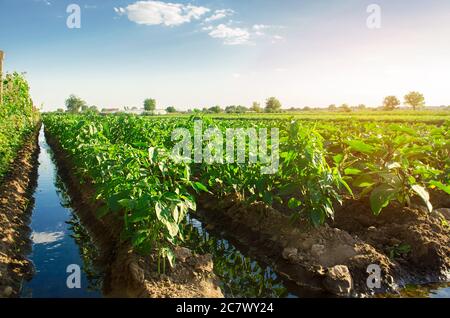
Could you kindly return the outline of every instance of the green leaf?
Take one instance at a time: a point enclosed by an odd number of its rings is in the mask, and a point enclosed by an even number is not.
[[[379,215],[382,209],[386,207],[395,196],[397,194],[396,190],[387,185],[380,185],[371,192],[370,199],[370,203],[372,211],[374,215]]]
[[[196,190],[197,192],[201,191],[210,193],[209,192],[209,191],[205,185],[200,182],[195,182],[192,184],[195,191]]]
[[[344,157],[343,154],[338,154],[334,156],[333,155],[333,160],[336,165],[337,163],[337,165],[341,163]]]
[[[299,188],[299,185],[295,183],[288,183],[284,185],[283,184],[280,188],[279,186],[279,194],[283,196],[287,195],[288,196],[298,192]]]
[[[117,202],[122,206],[122,207],[129,211],[134,209],[136,205],[135,201],[130,199],[122,199]]]
[[[301,206],[302,202],[295,198],[290,198],[290,200],[288,202],[288,207],[291,209],[296,209]]]
[[[273,201],[273,197],[271,193],[267,191],[265,192],[264,192],[263,196],[263,200],[266,204],[271,205],[272,205]]]
[[[421,186],[416,184],[417,185],[412,185],[411,189],[416,193],[417,193],[426,205],[430,213],[431,212],[433,211],[432,203],[431,205],[429,194],[425,188]]]
[[[430,180],[430,185],[434,186],[439,189],[447,193],[448,194],[450,194],[450,185],[445,185],[442,183],[438,181],[432,180],[431,182]]]
[[[367,144],[360,140],[351,140],[346,142],[350,147],[353,150],[363,153],[367,154],[371,154],[375,152],[376,148],[374,146]]]
[[[325,220],[325,213],[320,210],[316,209],[314,209],[310,214],[310,218],[313,225],[316,227],[320,226]]]
[[[147,238],[148,237],[148,233],[145,231],[140,231],[134,235],[132,239],[132,243],[133,247],[137,247],[143,243]]]
[[[149,211],[145,209],[137,209],[139,210],[134,210],[131,212],[131,216],[129,217],[129,221],[132,223],[136,223],[144,220],[148,218],[149,218]]]
[[[354,168],[346,168],[344,171],[345,175],[357,175],[361,174],[362,171],[358,169]]]
[[[353,186],[363,188],[369,187],[375,184],[375,182],[370,175],[361,175],[354,180],[353,185]]]
[[[171,267],[173,267],[175,262],[175,255],[171,249],[167,247],[165,247],[160,250],[160,252],[161,256],[167,258]]]
[[[111,210],[111,211],[116,213],[120,211],[121,209],[121,205],[119,204],[120,198],[121,200],[121,195],[117,194],[113,195],[107,200],[108,205]]]

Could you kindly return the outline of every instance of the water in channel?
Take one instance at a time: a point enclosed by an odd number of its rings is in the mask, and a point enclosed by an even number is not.
[[[29,282],[25,282],[22,287],[22,297],[56,298],[61,297],[100,297],[102,292],[97,288],[91,288],[80,253],[80,247],[75,238],[74,226],[70,223],[74,218],[73,210],[65,204],[61,188],[61,180],[58,175],[53,158],[53,153],[46,141],[42,129],[39,136],[39,145],[40,149],[37,186],[34,195],[34,206],[30,226],[32,230],[32,251],[28,258],[33,262],[35,269],[35,274]],[[78,265],[81,269],[80,288],[69,288],[67,284],[68,279],[73,270],[68,273],[67,270],[70,265]]]
[[[32,231],[32,251],[28,258],[34,263],[35,271],[33,278],[22,285],[22,297],[39,297],[63,298],[80,297],[85,298],[102,297],[102,273],[101,268],[97,263],[98,253],[88,234],[76,214],[76,205],[72,202],[67,189],[57,170],[52,151],[46,141],[42,129],[39,136],[40,149],[37,188],[34,194],[34,207],[32,213],[31,227]],[[285,282],[278,277],[271,267],[258,262],[242,253],[232,244],[220,236],[208,232],[200,221],[190,217],[187,222],[186,229],[186,245],[199,253],[210,253],[213,257],[215,274],[219,277],[222,291],[226,297],[267,297],[271,298],[312,296],[303,293],[291,283]],[[416,296],[429,297],[450,297],[450,287],[446,286],[412,288],[408,291]],[[71,265],[79,266],[81,275],[80,288],[69,288],[67,281],[72,282],[73,267],[68,269]],[[407,296],[412,294],[403,294]]]

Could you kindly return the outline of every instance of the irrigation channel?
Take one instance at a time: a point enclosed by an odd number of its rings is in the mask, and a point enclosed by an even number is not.
[[[37,186],[34,195],[34,207],[32,213],[31,229],[32,249],[29,259],[33,262],[35,269],[34,277],[22,286],[22,297],[63,297],[67,298],[76,297],[88,298],[93,297],[103,297],[102,289],[103,275],[101,267],[97,262],[98,252],[77,215],[77,208],[71,199],[66,186],[59,174],[52,151],[46,141],[42,127],[39,137],[40,151]],[[214,271],[221,281],[221,288],[226,297],[305,297],[318,296],[301,289],[295,284],[281,280],[271,267],[253,259],[225,238],[226,233],[215,233],[208,231],[206,226],[196,219],[191,217],[187,220],[187,246],[198,252],[212,254],[214,263]],[[414,295],[418,293],[430,297],[450,297],[450,288],[437,287],[414,289],[407,290]],[[68,288],[67,279],[73,272],[73,268],[68,272],[69,265],[78,265],[81,270],[81,288]]]

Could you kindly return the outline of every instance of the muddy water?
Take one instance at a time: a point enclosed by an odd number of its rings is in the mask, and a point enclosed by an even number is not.
[[[74,211],[72,203],[65,185],[57,172],[51,149],[46,142],[42,130],[39,137],[39,143],[41,150],[39,157],[38,184],[34,195],[35,203],[31,221],[33,248],[29,258],[33,261],[36,272],[31,281],[24,283],[22,290],[22,297],[102,297],[102,274],[101,267],[97,265],[98,253],[87,232]],[[221,281],[221,289],[226,297],[308,297],[321,296],[298,288],[295,284],[281,280],[271,267],[254,260],[224,238],[223,234],[206,230],[205,225],[193,218],[189,218],[186,228],[186,245],[197,252],[202,253],[209,253],[213,255],[215,273]],[[405,290],[402,297],[450,297],[450,285],[439,286],[410,287]],[[66,281],[73,282],[71,274],[66,271],[69,265],[78,265],[80,269],[80,288],[69,288]]]

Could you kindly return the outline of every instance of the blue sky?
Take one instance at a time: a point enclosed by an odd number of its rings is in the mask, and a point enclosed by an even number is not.
[[[450,104],[448,85],[450,81],[450,2],[446,0],[370,0],[257,0],[185,1],[181,0],[161,1],[107,0],[98,1],[32,0],[0,0],[0,48],[6,52],[5,69],[27,72],[35,104],[43,104],[45,110],[52,110],[63,106],[65,98],[73,93],[100,107],[140,106],[146,97],[157,98],[159,108],[173,105],[180,109],[218,105],[242,104],[250,105],[252,101],[262,102],[269,96],[277,96],[285,107],[322,106],[346,103],[355,104],[379,105],[384,96],[393,94],[401,97],[412,89],[424,92],[428,105]],[[66,8],[73,2],[81,7],[81,29],[69,29],[66,24],[67,17]],[[381,7],[381,29],[368,29],[366,22],[368,17],[367,8],[373,2]]]

